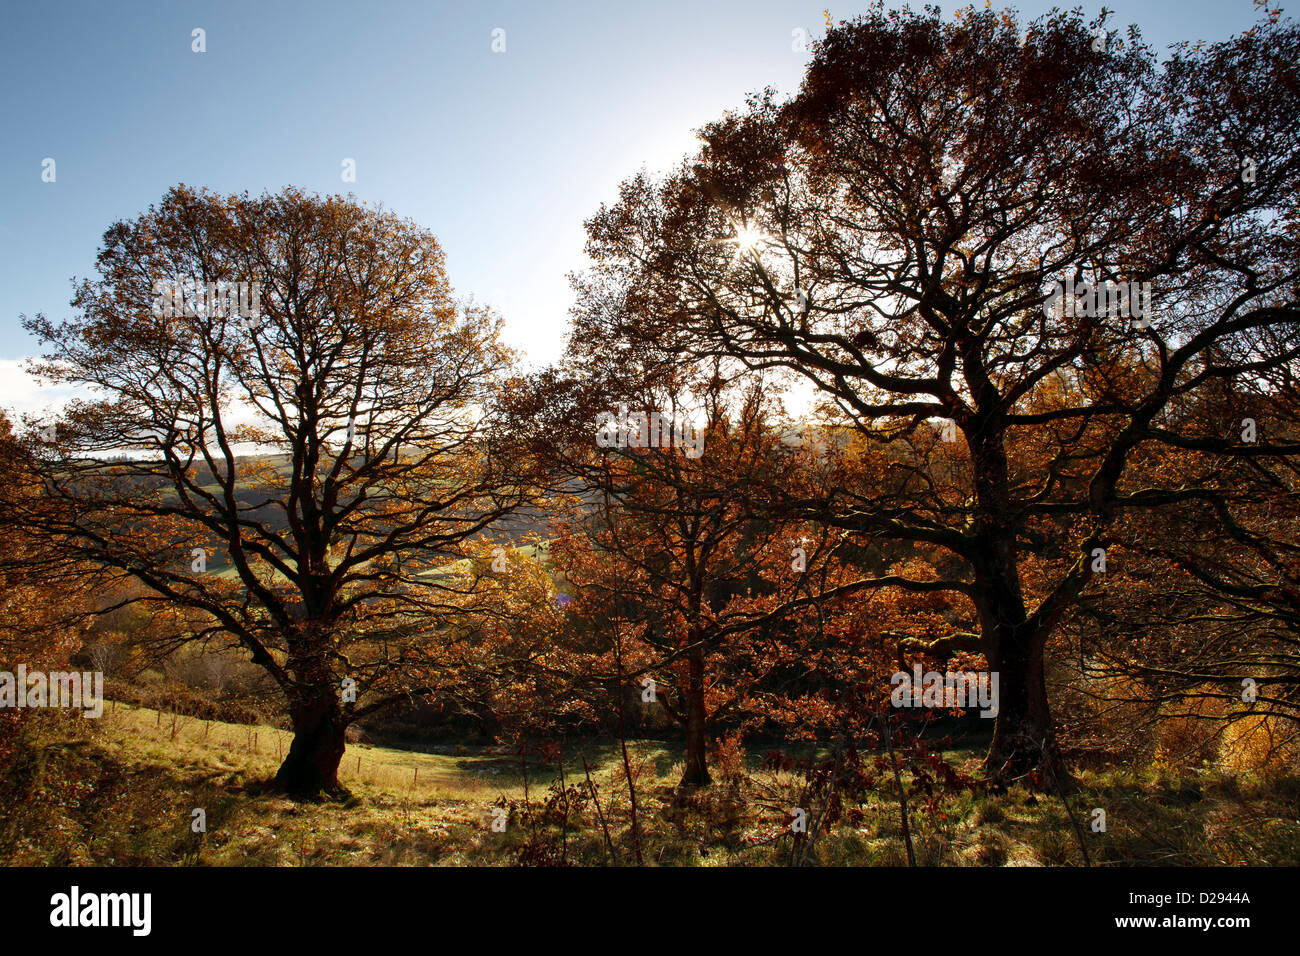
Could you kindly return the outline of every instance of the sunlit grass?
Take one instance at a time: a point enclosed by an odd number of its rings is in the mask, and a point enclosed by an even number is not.
[[[635,860],[629,801],[616,741],[569,741],[564,752],[564,783],[584,785],[583,756],[598,790],[605,828],[591,806],[574,814],[566,828],[522,814],[525,784],[535,807],[547,798],[561,768],[523,759],[508,747],[451,747],[432,753],[351,743],[341,765],[341,780],[354,794],[346,803],[295,804],[267,787],[291,739],[287,732],[268,725],[235,725],[110,703],[100,721],[49,718],[30,738],[28,759],[21,764],[26,803],[0,808],[0,833],[11,834],[3,859],[8,864],[408,865],[511,865],[530,846],[549,843],[568,863],[629,865]],[[1300,778],[1155,768],[1082,771],[1069,805],[1084,828],[1092,865],[1159,864],[1295,864],[1300,861]],[[779,809],[795,805],[801,785],[796,775],[763,770],[760,746],[745,756],[745,781],[734,787],[721,783],[685,798],[674,787],[682,771],[681,748],[652,740],[629,743],[637,780],[640,837],[645,863],[665,865],[789,865],[792,843]],[[918,864],[951,866],[1082,865],[1075,827],[1059,798],[1016,788],[1001,794],[960,793],[946,798],[940,815],[927,814],[915,798],[910,819]],[[844,819],[818,840],[811,861],[823,865],[906,865],[901,820],[892,785],[880,781],[853,821]],[[512,806],[508,832],[490,830],[493,806]],[[204,809],[209,829],[200,837],[189,829],[194,809]],[[1096,806],[1106,809],[1106,832],[1091,832],[1090,813]],[[975,751],[955,751],[946,756],[973,765]]]

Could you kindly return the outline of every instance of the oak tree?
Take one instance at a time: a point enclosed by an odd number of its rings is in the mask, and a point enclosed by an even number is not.
[[[447,572],[476,540],[525,498],[492,418],[498,379],[511,361],[494,314],[454,299],[438,242],[426,229],[382,209],[289,189],[277,194],[220,196],[179,186],[137,218],[116,223],[105,233],[96,277],[76,287],[73,318],[56,323],[39,316],[26,323],[46,347],[36,370],[46,379],[84,389],[57,423],[36,423],[31,436],[45,495],[25,520],[77,559],[142,586],[123,600],[188,609],[199,622],[178,640],[232,640],[272,676],[285,698],[295,736],[276,781],[296,797],[344,793],[337,774],[349,723],[381,707],[431,690],[423,678],[439,659],[439,642],[464,629],[463,610],[479,576]]]
[[[1275,16],[1219,44],[1176,47],[1162,63],[1138,35],[1057,11],[1022,26],[1012,12],[877,9],[827,32],[795,97],[781,104],[770,91],[701,131],[701,150],[663,178],[636,175],[587,223],[593,268],[581,280],[576,338],[725,362],[734,370],[783,370],[813,385],[831,422],[858,432],[880,480],[876,494],[845,486],[816,499],[774,488],[770,509],[848,532],[928,548],[948,587],[974,604],[975,627],[933,643],[931,651],[978,651],[1000,675],[1001,705],[985,769],[1003,781],[1056,773],[1061,765],[1043,673],[1048,641],[1093,581],[1107,529],[1125,512],[1210,502],[1184,475],[1138,465],[1163,447],[1254,457],[1295,455],[1289,443],[1244,445],[1238,430],[1191,437],[1187,420],[1167,414],[1173,400],[1296,362],[1300,276],[1297,188],[1300,175],[1300,30]],[[903,588],[934,587],[930,581],[901,581]]]

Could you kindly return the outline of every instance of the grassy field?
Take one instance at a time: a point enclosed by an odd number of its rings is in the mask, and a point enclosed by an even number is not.
[[[344,757],[341,777],[354,796],[347,804],[296,805],[267,789],[290,735],[275,728],[205,721],[111,703],[100,721],[60,718],[30,728],[8,782],[13,791],[0,809],[0,859],[9,864],[389,865],[634,864],[639,850],[643,863],[665,865],[790,864],[906,865],[898,805],[887,786],[809,845],[791,836],[787,812],[801,797],[793,775],[764,770],[756,754],[735,763],[729,780],[684,798],[673,785],[682,768],[677,749],[648,741],[631,745],[639,814],[635,838],[620,751],[608,741],[567,746],[563,770],[567,793],[559,793],[560,766],[524,764],[507,748],[457,748],[452,753],[424,753],[353,744]],[[1300,864],[1300,780],[1156,767],[1133,771],[1084,772],[1071,802],[1093,864]],[[961,793],[932,813],[915,811],[909,816],[919,865],[1075,865],[1083,862],[1077,834],[1060,800],[1015,789],[1000,795]],[[196,836],[190,827],[196,807],[206,814],[207,833]],[[1093,808],[1106,810],[1106,832],[1090,832]],[[599,800],[589,800],[582,757],[586,758]],[[491,829],[494,807],[507,824],[504,833]],[[973,766],[976,754],[958,752],[947,756]]]

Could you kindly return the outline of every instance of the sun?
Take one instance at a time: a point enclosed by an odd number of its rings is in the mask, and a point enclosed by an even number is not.
[[[739,251],[752,251],[765,243],[766,238],[762,232],[755,227],[746,225],[737,229],[734,239]]]
[[[771,241],[769,237],[756,227],[751,225],[740,223],[733,223],[733,235],[721,242],[734,243],[736,247],[736,254],[735,258],[739,259],[743,254],[756,252]]]

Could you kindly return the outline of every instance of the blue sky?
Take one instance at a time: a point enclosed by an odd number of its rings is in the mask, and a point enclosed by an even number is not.
[[[808,55],[792,51],[792,30],[824,33],[824,7],[837,20],[862,12],[863,2],[754,0],[387,2],[64,2],[10,4],[0,38],[0,388],[0,406],[21,412],[58,396],[33,390],[18,366],[36,347],[19,325],[19,313],[67,317],[71,276],[90,276],[101,235],[112,222],[138,214],[177,182],[228,192],[278,190],[287,184],[379,203],[432,229],[447,252],[449,275],[458,293],[494,302],[507,318],[507,340],[536,364],[559,357],[571,298],[565,273],[582,266],[583,222],[637,168],[664,169],[694,146],[693,130],[768,84],[785,93],[795,90]],[[1158,50],[1179,39],[1219,39],[1250,25],[1259,15],[1251,0],[1107,0],[1117,24],[1137,23]],[[356,160],[356,183],[340,180],[345,157]],[[56,182],[41,182],[42,160],[55,159]],[[1029,19],[1053,5],[1025,2],[1018,9]],[[205,30],[206,53],[191,51],[193,29]],[[491,51],[496,28],[505,30],[505,53]]]

